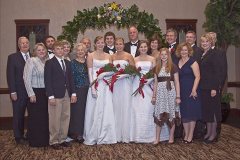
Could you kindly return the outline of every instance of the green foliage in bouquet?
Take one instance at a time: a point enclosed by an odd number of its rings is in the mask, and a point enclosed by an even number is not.
[[[140,76],[140,73],[135,66],[130,65],[126,65],[125,69],[124,70],[123,74],[127,74],[135,76],[136,75]]]

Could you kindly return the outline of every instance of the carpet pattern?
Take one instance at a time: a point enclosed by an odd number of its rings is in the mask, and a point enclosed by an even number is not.
[[[162,143],[157,146],[153,146],[152,144],[134,144],[136,143],[125,144],[121,143],[109,145],[101,145],[89,146],[73,142],[71,148],[65,148],[61,150],[54,150],[50,147],[42,148],[33,148],[26,145],[16,145],[14,141],[12,131],[10,130],[0,130],[0,159],[3,160],[80,160],[78,159],[87,160],[94,160],[99,159],[106,160],[111,159],[122,160],[126,159],[149,160],[157,160],[161,159],[166,160],[199,160],[203,159],[205,160],[209,159],[214,160],[235,160],[240,159],[240,129],[232,127],[228,125],[222,125],[222,131],[221,136],[218,142],[213,144],[205,144],[200,141],[195,141],[191,144],[183,144],[179,139],[173,144]]]

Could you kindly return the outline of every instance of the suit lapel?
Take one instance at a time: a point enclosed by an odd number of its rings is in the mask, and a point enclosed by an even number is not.
[[[55,67],[56,65],[57,67],[57,69],[63,73],[64,75],[62,67],[56,57],[54,56],[52,59]]]

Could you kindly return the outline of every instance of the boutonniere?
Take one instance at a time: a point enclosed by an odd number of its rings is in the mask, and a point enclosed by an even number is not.
[[[175,49],[173,48],[171,48],[171,52],[170,50],[171,54],[175,52]]]

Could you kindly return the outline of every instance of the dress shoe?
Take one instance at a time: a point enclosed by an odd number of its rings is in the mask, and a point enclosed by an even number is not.
[[[185,144],[189,144],[193,143],[193,140],[189,141],[187,141],[186,139]]]
[[[78,139],[75,141],[81,144],[84,142],[84,139]]]
[[[207,144],[211,144],[218,141],[217,137],[215,137],[215,138],[211,140],[207,139],[206,138],[203,142]]]
[[[68,142],[64,142],[60,144],[62,147],[71,147],[70,143]]]
[[[52,148],[55,150],[61,150],[63,148],[58,144],[55,144],[51,145],[51,149]]]

